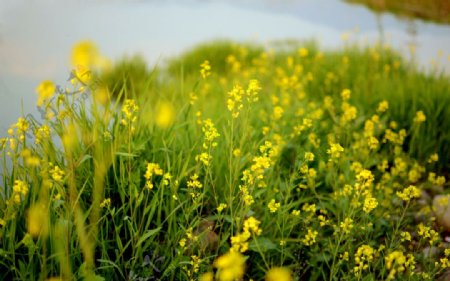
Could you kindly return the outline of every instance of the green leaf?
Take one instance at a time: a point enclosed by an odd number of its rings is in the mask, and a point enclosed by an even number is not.
[[[158,228],[151,230],[147,231],[138,241],[135,247],[137,248],[144,242],[152,236],[156,235],[161,229],[161,227],[158,227]]]
[[[115,154],[118,156],[128,157],[133,158],[133,157],[137,157],[139,155],[123,152],[116,152]]]
[[[263,237],[258,237],[257,239],[253,239],[253,240],[249,242],[249,249],[256,252],[265,252],[269,250],[273,250],[277,248],[276,244],[273,243],[269,238]]]
[[[93,158],[91,155],[86,154],[86,155],[83,156],[79,163],[79,165],[80,165],[86,161]]]

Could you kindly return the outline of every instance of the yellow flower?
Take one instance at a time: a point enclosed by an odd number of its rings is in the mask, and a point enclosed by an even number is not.
[[[187,186],[190,188],[201,188],[204,186],[199,182],[201,181],[198,181],[199,176],[196,174],[194,174],[194,175],[189,178],[191,179],[187,182]]]
[[[57,182],[62,182],[63,178],[65,174],[63,170],[61,170],[58,166],[54,166],[50,171],[51,176],[54,181]]]
[[[214,281],[214,276],[213,272],[207,272],[203,274],[202,274],[199,279],[199,281]]]
[[[353,270],[356,275],[359,276],[363,270],[367,269],[374,258],[375,251],[371,246],[367,245],[363,245],[358,248],[356,253],[355,256],[355,263],[356,265]]]
[[[229,251],[229,252],[221,256],[215,260],[213,265],[218,269],[217,276],[219,281],[232,281],[241,279],[243,277],[245,268],[245,259],[243,255],[237,252],[233,251]]]
[[[100,205],[100,208],[105,208],[109,207],[111,203],[111,199],[109,198],[107,198],[103,200]]]
[[[439,155],[437,153],[433,153],[435,154],[432,154],[428,160],[428,164],[429,163],[437,162],[439,159]]]
[[[102,105],[104,105],[108,104],[109,101],[110,103],[111,95],[111,94],[107,86],[101,86],[96,89],[95,90],[93,94],[94,101]]]
[[[12,196],[15,203],[20,203],[22,200],[22,196],[26,196],[28,194],[29,190],[28,184],[25,182],[21,180],[15,180],[13,187],[13,192]]]
[[[417,111],[415,116],[414,118],[414,122],[419,124],[420,123],[424,122],[426,121],[426,117],[423,111]]]
[[[368,145],[371,150],[374,150],[378,148],[379,143],[378,139],[372,136],[371,135],[368,139]]]
[[[227,107],[230,112],[232,112],[232,116],[233,118],[237,118],[238,117],[240,112],[243,107],[242,99],[244,92],[244,91],[240,85],[236,84],[231,91],[228,92]]]
[[[74,67],[78,67],[81,66],[85,68],[90,68],[98,63],[100,56],[99,50],[95,44],[91,41],[82,41],[76,44],[72,49],[71,58],[71,62]]]
[[[250,102],[254,102],[258,101],[259,98],[258,97],[259,91],[262,89],[258,80],[254,79],[253,79],[251,80],[250,80],[246,91],[247,99]]]
[[[166,128],[172,125],[175,119],[175,112],[174,108],[172,104],[168,102],[162,102],[157,106],[156,111],[156,117],[155,122],[158,127],[162,128]]]
[[[210,118],[203,120],[203,124],[202,131],[204,134],[204,140],[203,147],[204,149],[208,149],[210,147],[215,147],[217,146],[217,142],[215,142],[216,137],[217,138],[221,136],[220,135],[214,125],[214,124]]]
[[[396,273],[401,272],[405,270],[406,257],[404,256],[403,252],[399,251],[395,251],[391,253],[385,258],[385,260],[387,269],[390,270],[389,274],[386,280],[391,280],[395,278]]]
[[[269,202],[268,207],[271,213],[275,213],[280,207],[280,203],[278,203],[274,200],[276,199],[273,199]]]
[[[248,240],[251,236],[251,233],[249,232],[245,232],[245,231],[241,233],[231,237],[232,251],[235,252],[239,252],[243,253],[247,251],[248,249]]]
[[[48,80],[45,80],[39,84],[36,89],[36,94],[37,92],[38,96],[37,106],[41,106],[51,98],[54,94],[56,90],[56,87],[53,82]]]
[[[27,229],[29,234],[34,237],[37,237],[41,235],[46,236],[48,233],[48,227],[49,221],[48,210],[41,204],[35,204],[28,209],[27,216]]]
[[[256,235],[260,235],[262,231],[259,227],[260,223],[261,222],[253,217],[250,217],[244,221],[244,226],[243,228],[244,232],[252,232]]]
[[[330,145],[330,149],[327,150],[327,153],[331,155],[329,156],[332,158],[338,158],[340,157],[342,152],[344,152],[344,148],[339,144],[335,143],[331,143]]]
[[[353,228],[353,220],[350,218],[345,218],[345,220],[344,221],[340,223],[340,227],[345,234],[349,234],[350,232]]]
[[[365,213],[369,213],[370,212],[378,206],[378,201],[374,198],[370,196],[372,195],[368,195],[365,199],[364,201],[364,205],[363,210]]]
[[[353,120],[357,117],[357,111],[356,107],[352,106],[346,102],[344,102],[341,107],[343,113],[342,114],[340,121],[342,125],[344,125]]]
[[[204,79],[210,75],[211,73],[211,68],[210,64],[208,60],[206,60],[199,66],[201,67],[200,72],[200,73],[203,78]]]
[[[202,162],[205,166],[209,166],[210,162],[210,161],[212,158],[212,157],[209,153],[205,152],[203,152],[198,155],[196,155],[195,160],[198,162]]]
[[[309,162],[314,161],[314,157],[315,157],[313,153],[311,152],[305,152],[304,159]]]
[[[180,247],[184,248],[186,245],[186,240],[187,239],[184,238],[180,239],[179,243]]]
[[[402,191],[397,191],[397,196],[401,198],[404,201],[409,201],[414,198],[420,198],[421,192],[419,191],[421,190],[416,187],[412,185],[409,186]]]
[[[386,111],[389,107],[389,105],[388,101],[384,100],[380,102],[377,109],[377,112],[382,113]]]
[[[304,238],[300,241],[305,245],[308,246],[312,245],[316,243],[316,238],[318,234],[318,232],[314,230],[308,229],[308,231]]]
[[[276,106],[273,110],[273,114],[272,116],[274,120],[279,120],[283,115],[284,111],[282,107],[278,106]]]
[[[344,101],[348,100],[349,98],[350,100],[351,95],[351,91],[348,89],[343,89],[341,93],[341,96]]]
[[[220,203],[218,207],[217,206],[217,210],[219,213],[223,211],[227,206],[228,205],[224,203]]]
[[[273,267],[275,268],[271,268],[266,274],[265,280],[268,281],[289,281],[293,280],[291,274],[290,270],[284,267]]]
[[[307,57],[309,53],[307,48],[302,47],[302,49],[301,47],[298,51],[299,56],[303,58],[303,57]]]
[[[402,243],[404,241],[411,241],[411,234],[408,232],[401,232],[400,237],[401,235],[401,239]]]
[[[163,170],[160,168],[159,164],[155,163],[148,163],[147,166],[146,173],[145,171],[144,178],[146,179],[146,183],[145,187],[149,189],[152,189],[154,186],[151,180],[154,174],[155,175],[160,176],[164,174]]]

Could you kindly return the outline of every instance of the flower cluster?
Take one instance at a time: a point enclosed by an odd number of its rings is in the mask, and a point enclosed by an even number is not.
[[[135,124],[137,120],[137,112],[139,111],[139,107],[136,103],[135,100],[130,99],[126,99],[123,104],[122,108],[122,112],[123,116],[121,120],[121,124],[128,128],[132,134],[136,130],[135,125]]]
[[[248,249],[248,240],[251,238],[252,234],[259,236],[262,232],[263,231],[259,228],[260,222],[261,221],[259,221],[253,217],[250,217],[244,221],[244,223],[243,232],[231,237],[231,242],[232,246],[231,251],[245,253]]]
[[[375,250],[369,245],[362,245],[357,249],[354,260],[355,260],[355,266],[353,270],[356,276],[360,276],[361,273],[369,267],[373,260],[375,255]]]
[[[154,185],[152,181],[152,177],[155,176],[162,176],[164,172],[163,171],[157,163],[148,163],[147,166],[146,171],[144,175],[144,177],[146,180],[145,188],[150,189],[150,190],[153,189]]]
[[[202,131],[204,135],[204,140],[202,146],[203,151],[200,154],[196,155],[195,159],[197,162],[201,162],[204,166],[209,166],[212,158],[211,154],[211,150],[216,147],[217,147],[218,143],[217,145],[216,139],[221,136],[220,135],[214,124],[211,119],[207,119],[202,122],[203,124]]]
[[[28,194],[29,190],[28,184],[24,181],[20,180],[15,180],[14,183],[13,187],[13,191],[12,198],[14,202],[18,204],[19,203],[23,200],[24,196],[25,196]]]

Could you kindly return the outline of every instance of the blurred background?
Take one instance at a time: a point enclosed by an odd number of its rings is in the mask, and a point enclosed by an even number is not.
[[[229,39],[241,42],[253,42],[268,45],[276,41],[289,39],[300,40],[314,39],[322,49],[334,49],[355,43],[366,45],[380,41],[389,44],[409,58],[413,57],[422,71],[434,71],[450,73],[450,1],[378,0],[246,0],[242,1],[222,0],[187,0],[183,1],[127,0],[0,0],[0,137],[6,136],[7,128],[23,114],[37,114],[35,88],[43,79],[49,79],[62,86],[66,85],[70,72],[70,52],[73,45],[81,40],[89,39],[97,44],[102,54],[114,61],[128,55],[140,54],[150,65],[163,65],[166,59],[177,55],[199,43],[216,39]]]

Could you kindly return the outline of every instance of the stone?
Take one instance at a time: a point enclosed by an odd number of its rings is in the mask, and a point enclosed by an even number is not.
[[[450,232],[450,195],[438,195],[433,198],[433,210],[435,214],[438,225],[442,227],[447,231]]]

